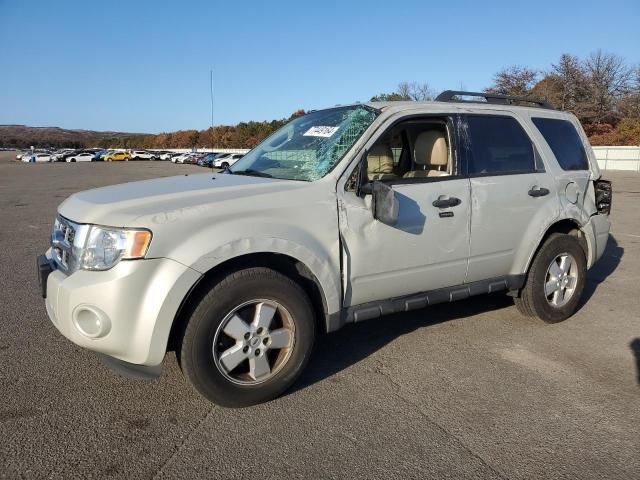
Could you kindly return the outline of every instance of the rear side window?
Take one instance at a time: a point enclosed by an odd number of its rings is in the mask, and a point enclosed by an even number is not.
[[[468,175],[482,175],[518,173],[526,173],[535,171],[535,156],[532,142],[515,118],[492,116],[468,116],[467,120],[470,145],[470,153],[468,161]]]
[[[572,123],[565,120],[545,118],[531,118],[534,124],[543,136],[546,141],[553,152],[560,166],[564,170],[589,170],[589,165],[586,153],[581,139]]]

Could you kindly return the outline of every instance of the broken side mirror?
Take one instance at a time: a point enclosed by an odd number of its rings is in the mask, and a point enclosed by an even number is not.
[[[389,185],[379,181],[370,182],[372,193],[372,209],[373,217],[383,223],[392,226],[396,225],[398,218],[399,204],[394,191]]]
[[[367,160],[368,153],[367,149],[364,149],[359,160],[357,170],[356,183],[355,187],[356,195],[362,198],[367,195],[372,194],[371,185],[368,176],[368,158]]]
[[[397,199],[392,188],[386,184],[376,180],[370,181],[368,175],[368,153],[366,149],[363,152],[359,161],[358,172],[356,182],[356,194],[363,198],[367,195],[372,195],[372,213],[374,218],[385,224],[392,226],[397,223],[399,207]]]

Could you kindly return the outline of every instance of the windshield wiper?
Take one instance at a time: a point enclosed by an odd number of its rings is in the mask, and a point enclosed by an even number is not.
[[[229,173],[240,175],[254,176],[258,177],[273,178],[273,176],[267,173],[266,173],[252,169],[248,169],[244,170],[234,171],[229,171]]]

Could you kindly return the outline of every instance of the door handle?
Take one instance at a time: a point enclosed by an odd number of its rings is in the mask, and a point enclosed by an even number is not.
[[[442,195],[432,202],[432,206],[439,208],[445,208],[454,207],[460,204],[461,200],[455,197],[449,197]]]
[[[548,195],[550,193],[549,189],[542,187],[534,186],[528,191],[528,195],[532,197],[540,197]]]

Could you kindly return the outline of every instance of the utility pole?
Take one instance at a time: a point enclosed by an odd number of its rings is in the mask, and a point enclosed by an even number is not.
[[[213,111],[214,107],[213,86],[213,70],[210,70],[210,89],[211,111],[211,129],[212,149],[216,146],[213,144],[214,140],[213,132],[214,120],[214,113]]]

